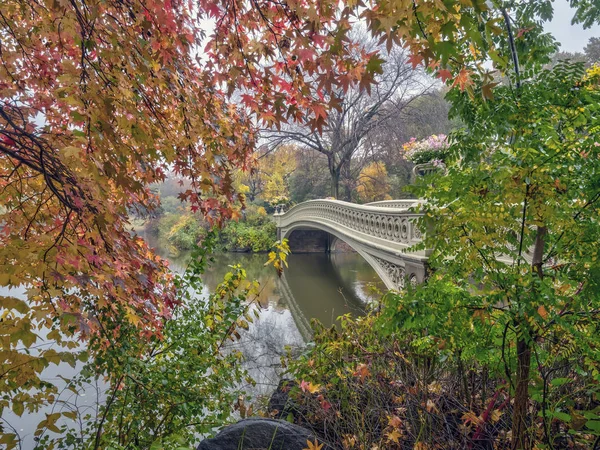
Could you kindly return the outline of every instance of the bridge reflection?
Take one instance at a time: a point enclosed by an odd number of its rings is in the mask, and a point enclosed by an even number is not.
[[[278,280],[277,285],[278,290],[289,310],[299,331],[305,340],[310,340],[312,335],[310,320],[314,318],[327,325],[334,323],[339,316],[347,313],[358,314],[363,314],[367,303],[373,300],[378,294],[369,292],[369,285],[373,285],[379,289],[383,289],[384,285],[377,275],[359,255],[352,253],[334,253],[330,254],[297,254],[291,256],[290,266]]]

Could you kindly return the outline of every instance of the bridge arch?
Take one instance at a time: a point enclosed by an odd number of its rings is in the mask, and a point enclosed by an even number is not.
[[[419,216],[411,210],[407,201],[398,201],[394,204],[378,205],[360,205],[334,200],[315,200],[302,203],[284,213],[278,212],[275,216],[279,239],[291,237],[294,232],[309,231],[324,232],[346,243],[364,258],[374,269],[389,289],[401,289],[407,281],[418,283],[425,279],[427,270],[425,252],[413,252],[408,249],[422,238],[413,221]]]

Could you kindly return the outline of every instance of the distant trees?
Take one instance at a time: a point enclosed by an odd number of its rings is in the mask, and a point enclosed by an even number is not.
[[[553,67],[560,61],[564,61],[568,60],[573,63],[578,62],[584,62],[588,67],[596,63],[600,62],[600,38],[593,37],[589,39],[588,44],[584,47],[583,52],[578,52],[558,51],[551,56],[551,61],[548,67]]]
[[[600,38],[596,37],[593,37],[589,39],[588,43],[584,49],[584,52],[586,57],[590,63],[595,63],[600,62]]]
[[[303,149],[320,153],[325,156],[330,179],[330,196],[350,200],[354,185],[343,180],[355,180],[364,164],[359,165],[353,174],[352,167],[359,155],[368,163],[367,153],[369,149],[365,142],[369,136],[390,123],[409,116],[414,113],[413,103],[432,88],[433,81],[425,77],[421,71],[413,69],[403,51],[397,50],[389,54],[387,62],[382,61],[379,73],[376,77],[377,84],[368,90],[357,87],[350,87],[345,94],[340,89],[335,95],[340,98],[338,108],[332,111],[322,129],[314,129],[304,126],[293,125],[280,130],[267,130],[263,134],[271,146],[294,142]],[[345,188],[343,192],[339,191],[341,187]]]
[[[292,202],[297,203],[310,199],[323,198],[328,196],[330,191],[330,182],[326,156],[312,149],[303,149],[296,152],[297,164],[296,169],[290,176],[290,194]]]
[[[285,145],[272,149],[264,146],[256,153],[256,163],[251,171],[237,171],[234,176],[234,185],[237,190],[245,194],[247,199],[251,202],[255,201],[260,197],[269,204],[276,204],[289,199],[289,179],[296,167],[297,148],[292,145]]]

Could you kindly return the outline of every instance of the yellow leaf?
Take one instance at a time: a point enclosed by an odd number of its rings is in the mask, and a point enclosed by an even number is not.
[[[492,423],[495,423],[499,421],[502,415],[502,413],[501,411],[496,409],[491,412],[490,419]]]
[[[400,442],[399,441],[399,439],[402,435],[398,430],[394,429],[393,431],[387,433],[386,436],[389,442],[390,441],[396,443]]]
[[[321,449],[323,446],[323,444],[319,444],[317,440],[315,438],[314,442],[307,440],[307,447],[304,449],[302,450],[321,450]]]

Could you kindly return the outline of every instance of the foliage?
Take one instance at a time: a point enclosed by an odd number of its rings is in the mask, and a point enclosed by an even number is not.
[[[206,234],[206,230],[198,218],[194,215],[188,212],[183,214],[173,213],[167,213],[158,219],[158,235],[159,239],[175,249],[174,251],[185,250],[191,249],[197,245]]]
[[[382,162],[372,162],[372,163],[364,167],[360,173],[358,180],[357,193],[361,202],[371,202],[392,199],[389,194],[391,187],[388,178],[387,170],[385,166]]]
[[[126,320],[114,325],[121,328],[119,341],[107,348],[97,348],[95,360],[83,369],[80,376],[68,386],[75,391],[99,376],[106,376],[109,387],[106,397],[95,414],[68,401],[61,404],[57,414],[83,424],[83,428],[61,425],[59,437],[46,432],[57,427],[50,427],[47,422],[38,429],[39,448],[95,448],[135,449],[190,448],[200,435],[212,433],[216,426],[225,423],[230,419],[240,393],[236,388],[246,376],[238,364],[241,356],[237,350],[229,350],[227,343],[239,339],[238,328],[247,328],[252,319],[249,314],[258,288],[257,284],[246,281],[245,270],[235,265],[211,295],[203,298],[201,277],[210,259],[216,240],[215,233],[209,233],[203,243],[203,247],[194,249],[191,262],[185,273],[175,279],[183,301],[174,309],[173,318],[165,322],[162,338],[143,339]],[[93,340],[90,346],[103,345],[99,340]]]
[[[600,63],[600,38],[596,37],[593,37],[589,39],[588,43],[584,49],[585,56],[590,63]]]
[[[287,239],[283,239],[274,243],[273,248],[269,253],[269,258],[265,265],[266,266],[272,264],[276,270],[279,276],[281,276],[284,269],[288,267],[287,258],[291,252]]]
[[[498,381],[473,376],[476,366],[467,366],[461,357],[449,350],[446,358],[433,359],[416,341],[425,334],[421,324],[401,333],[381,334],[378,324],[384,320],[374,311],[363,318],[341,317],[339,327],[326,328],[314,322],[314,344],[310,344],[301,358],[289,360],[289,370],[297,383],[285,412],[296,422],[312,428],[322,439],[336,449],[473,448],[500,448],[507,443],[507,432],[510,427],[508,416],[508,395]],[[420,310],[413,315],[417,320],[424,311]]]
[[[552,69],[533,72],[516,93],[511,85],[496,88],[493,100],[484,101],[457,91],[451,92],[455,109],[469,129],[453,134],[448,176],[425,180],[415,191],[426,199],[424,226],[429,231],[422,247],[432,248],[430,262],[435,272],[431,281],[421,288],[390,296],[384,321],[392,331],[418,334],[412,344],[439,360],[456,353],[486,368],[494,377],[506,377],[506,387],[513,397],[513,447],[530,448],[536,442],[559,448],[566,439],[578,448],[588,448],[597,436],[598,384],[600,380],[600,359],[597,323],[600,318],[599,273],[596,242],[600,234],[597,218],[600,195],[598,130],[600,125],[600,71],[594,68],[584,75],[583,64],[560,63]],[[564,397],[564,384],[570,385],[573,395]],[[531,431],[538,424],[541,434]]]
[[[330,195],[330,183],[326,157],[318,152],[309,150],[305,150],[298,153],[296,170],[290,176],[290,192],[291,202],[295,204],[311,199],[324,198]]]
[[[403,149],[405,158],[416,164],[420,164],[432,162],[443,162],[448,157],[449,153],[448,148],[449,146],[446,135],[432,135],[425,139],[419,141],[412,137],[403,147]]]
[[[342,45],[348,29],[348,18],[339,15],[339,4],[310,5],[281,8],[265,3],[254,4],[240,0],[235,8],[227,1],[212,1],[193,4],[183,1],[151,1],[80,0],[47,4],[18,0],[8,0],[2,4],[0,70],[0,216],[0,286],[27,286],[29,313],[22,317],[13,309],[14,299],[2,303],[11,307],[10,318],[2,323],[3,395],[27,395],[35,409],[40,403],[34,388],[42,387],[38,373],[57,355],[44,348],[34,356],[25,350],[39,342],[32,326],[54,326],[68,336],[78,332],[80,338],[102,335],[106,324],[123,319],[119,310],[133,308],[128,320],[137,323],[145,337],[158,332],[176,304],[174,284],[164,261],[152,253],[142,239],[130,236],[128,213],[137,207],[151,211],[158,202],[149,185],[162,181],[169,170],[190,182],[179,196],[215,224],[237,216],[242,199],[232,188],[232,171],[251,167],[257,120],[270,124],[287,120],[303,120],[319,127],[324,122],[330,102],[322,99],[322,90],[357,82],[369,85],[380,60],[352,44]],[[213,33],[207,41],[201,24],[219,17]],[[286,34],[284,46],[268,21],[281,22],[276,27]],[[206,46],[204,61],[199,59],[197,49]],[[242,98],[243,106],[230,99],[234,93]]]
[[[206,231],[199,222],[198,218],[190,214],[182,214],[170,229],[167,238],[168,242],[179,250],[185,250],[194,248],[205,235]]]
[[[405,50],[394,49],[386,57],[388,61],[381,60],[378,65],[378,72],[375,77],[377,88],[373,90],[365,90],[363,86],[350,86],[345,92],[340,90],[334,94],[338,97],[336,109],[332,110],[322,128],[312,129],[305,125],[291,125],[273,130],[267,130],[263,133],[271,145],[293,143],[302,151],[318,152],[325,156],[321,161],[328,168],[331,184],[330,196],[350,201],[361,169],[369,163],[369,147],[365,145],[369,137],[396,120],[409,116],[415,112],[411,107],[412,101],[422,95],[428,88],[422,81],[422,72],[410,67]],[[351,35],[357,35],[357,40],[366,47],[377,48],[373,39],[362,36],[355,30]]]
[[[172,196],[161,196],[161,201],[160,207],[164,213],[179,213],[184,209],[184,205],[176,197]]]
[[[251,172],[237,171],[234,175],[234,185],[239,192],[244,193],[251,202],[256,202],[259,198],[271,205],[275,205],[289,202],[289,179],[296,169],[297,154],[298,150],[295,146],[289,145],[285,145],[272,149],[263,146],[255,155],[255,164]]]
[[[221,231],[220,235],[221,241],[227,250],[232,251],[243,251],[262,252],[267,251],[274,245],[276,238],[276,224],[270,220],[260,225],[255,225],[241,221],[228,223],[226,227]]]
[[[296,168],[296,155],[299,149],[291,144],[279,147],[263,156],[259,161],[259,165],[260,175],[264,184],[264,189],[262,193],[263,199],[271,205],[285,204],[289,202],[289,178]]]
[[[213,0],[191,4],[183,1],[131,1],[101,0],[46,3],[6,0],[0,18],[2,49],[0,56],[0,200],[0,286],[26,286],[28,302],[2,298],[2,409],[15,397],[35,410],[49,398],[35,389],[53,391],[38,376],[46,365],[71,358],[68,353],[45,347],[34,353],[28,350],[39,341],[36,328],[53,329],[57,345],[69,346],[67,337],[101,339],[106,347],[134,324],[145,339],[157,336],[177,305],[176,288],[164,261],[153,254],[142,240],[129,234],[129,212],[137,208],[149,211],[157,204],[149,184],[162,180],[170,168],[191,183],[179,196],[215,224],[239,216],[238,207],[245,199],[232,190],[232,171],[251,168],[257,123],[274,127],[290,120],[309,124],[312,129],[323,129],[330,109],[339,105],[341,94],[355,83],[367,93],[384,60],[351,38],[352,21],[364,17],[370,30],[390,46],[401,42],[410,50],[412,64],[424,63],[442,79],[491,101],[496,83],[492,70],[508,71],[513,64],[510,49],[519,48],[518,62],[540,65],[554,42],[542,33],[542,21],[551,18],[551,1],[516,2],[514,9],[520,29],[515,39],[500,26],[511,24],[507,11],[484,0],[413,3],[409,1],[370,3],[331,0],[283,3]],[[575,20],[589,26],[598,19],[596,2],[571,0],[577,10]],[[587,103],[581,115],[553,117],[573,121],[578,128],[592,111]],[[505,125],[485,121],[497,136],[507,137]],[[215,21],[213,32],[206,41],[200,24]],[[205,45],[204,59],[197,58],[199,47]],[[552,142],[532,145],[534,152]],[[571,212],[578,199],[564,211]],[[239,106],[230,99],[242,99]]]

